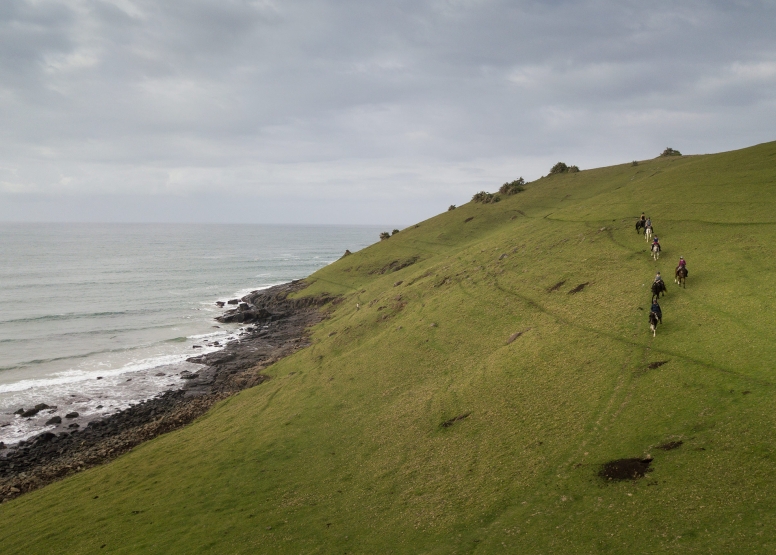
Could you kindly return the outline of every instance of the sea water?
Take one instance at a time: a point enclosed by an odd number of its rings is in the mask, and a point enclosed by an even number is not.
[[[0,224],[0,441],[12,443],[40,432],[50,416],[78,412],[75,423],[115,412],[139,401],[181,386],[180,371],[200,367],[185,360],[189,357],[216,350],[235,337],[237,326],[221,325],[213,319],[224,311],[214,303],[240,297],[248,292],[305,277],[340,257],[346,249],[356,251],[376,241],[382,228],[371,226],[290,226],[151,224]],[[42,402],[58,409],[43,411],[31,419],[13,414],[19,408],[31,408]]]

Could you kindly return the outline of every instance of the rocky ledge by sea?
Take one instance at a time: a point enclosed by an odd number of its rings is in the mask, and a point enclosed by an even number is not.
[[[326,317],[320,307],[338,300],[327,294],[299,299],[288,299],[289,295],[304,288],[306,284],[300,280],[248,294],[242,298],[235,309],[229,310],[216,319],[222,323],[237,322],[245,325],[238,339],[227,344],[223,350],[187,359],[202,366],[195,372],[185,371],[180,374],[182,386],[102,419],[89,421],[83,428],[73,426],[72,420],[59,421],[54,429],[9,447],[0,443],[0,503],[76,472],[110,461],[143,442],[188,424],[203,414],[215,403],[241,390],[258,385],[270,378],[262,373],[266,367],[297,350],[309,345],[306,329]]]

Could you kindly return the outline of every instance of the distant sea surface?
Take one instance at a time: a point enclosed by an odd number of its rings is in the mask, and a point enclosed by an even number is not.
[[[355,251],[377,241],[381,228],[374,226],[296,226],[141,224],[0,224],[0,441],[12,443],[41,431],[49,417],[77,411],[82,419],[109,414],[140,400],[180,386],[179,371],[198,368],[184,360],[190,356],[219,349],[211,343],[228,341],[237,327],[220,325],[213,319],[222,312],[214,302],[240,297],[251,291],[301,278],[338,259],[348,249]],[[19,408],[30,408],[40,403],[58,407],[28,419],[12,414]]]

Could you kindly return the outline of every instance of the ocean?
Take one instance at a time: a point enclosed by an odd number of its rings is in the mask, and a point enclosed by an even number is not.
[[[199,368],[185,358],[219,349],[225,341],[233,339],[238,326],[220,324],[213,319],[224,311],[214,303],[240,297],[251,291],[305,277],[339,258],[347,248],[353,252],[377,241],[381,228],[374,226],[319,226],[154,224],[0,224],[0,441],[11,444],[41,432],[52,415],[79,414],[70,420],[74,424],[115,412],[181,384],[178,373]],[[29,419],[13,412],[32,408],[41,403],[57,409],[45,409]]]

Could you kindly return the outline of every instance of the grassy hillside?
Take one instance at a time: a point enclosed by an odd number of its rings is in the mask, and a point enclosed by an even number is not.
[[[653,160],[550,177],[529,184],[524,192],[492,205],[470,204],[432,218],[315,273],[304,295],[327,291],[345,298],[314,331],[314,344],[268,369],[273,380],[228,399],[193,425],[150,442],[106,466],[90,470],[0,506],[0,544],[4,553],[767,553],[776,552],[776,412],[776,326],[772,323],[776,298],[776,142],[728,153]],[[651,454],[653,471],[637,481],[609,482],[597,476],[602,462]],[[663,323],[654,339],[648,329],[649,284],[657,268],[669,277]],[[643,209],[651,216],[665,250],[656,264],[632,224]],[[690,273],[685,291],[670,280],[679,255],[686,257]],[[662,451],[657,446],[682,441],[680,448]]]

